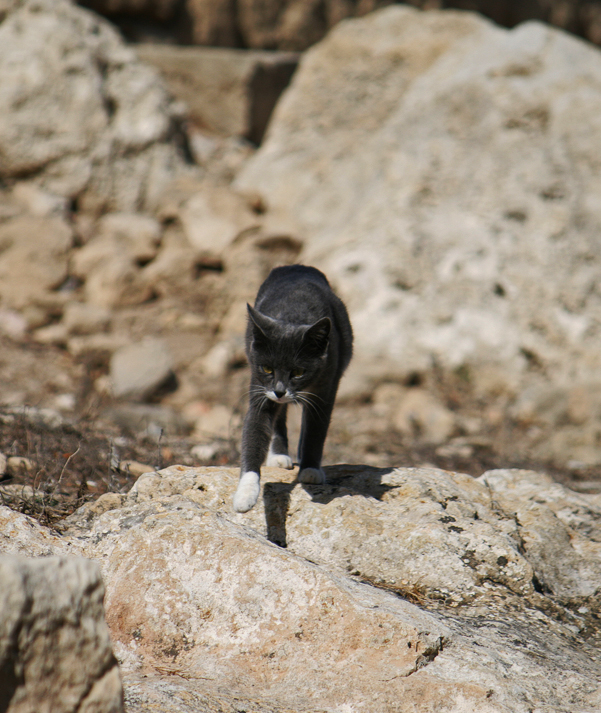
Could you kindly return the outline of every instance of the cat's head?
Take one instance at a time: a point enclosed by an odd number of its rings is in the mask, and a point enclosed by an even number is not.
[[[321,375],[326,364],[331,322],[327,316],[310,325],[291,325],[264,315],[247,304],[249,318],[247,337],[247,352],[251,369],[262,391],[262,395],[278,403],[300,402],[311,393],[311,387]]]

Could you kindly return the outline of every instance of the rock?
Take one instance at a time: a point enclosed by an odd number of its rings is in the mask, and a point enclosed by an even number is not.
[[[543,591],[555,595],[561,602],[576,601],[598,596],[599,578],[601,571],[601,543],[591,536],[590,522],[597,517],[597,507],[591,507],[587,499],[564,488],[544,475],[517,470],[493,470],[482,475],[478,480],[489,488],[495,500],[504,511],[513,514],[520,526],[520,534],[524,548],[536,574],[535,585]]]
[[[98,565],[82,558],[51,557],[38,560],[14,556],[2,556],[0,560],[0,578],[3,590],[3,604],[0,617],[0,704],[6,712],[53,710],[57,713],[118,713],[123,711],[122,684],[118,666],[112,652],[108,629],[104,618],[103,603],[104,589]]]
[[[200,365],[203,373],[212,378],[223,378],[228,372],[233,364],[247,361],[244,350],[244,345],[240,337],[217,342],[202,358]],[[241,326],[246,324],[245,318]]]
[[[10,456],[7,460],[7,472],[12,475],[17,475],[26,472],[31,472],[34,470],[35,466],[32,460],[28,458],[19,456]]]
[[[127,49],[115,30],[103,19],[64,0],[25,0],[9,8],[0,26],[0,105],[4,107],[0,121],[0,178],[6,180],[28,176],[31,183],[53,196],[77,200],[79,208],[99,212],[104,209],[130,211],[151,205],[169,181],[187,169],[177,146],[176,109],[154,70],[137,61],[132,50]]]
[[[139,462],[134,460],[124,460],[119,462],[119,470],[126,474],[130,474],[135,477],[138,477],[146,473],[153,472],[156,470],[153,467]]]
[[[171,436],[186,435],[190,432],[190,426],[180,413],[169,407],[151,404],[121,404],[105,411],[105,416],[122,429],[128,432],[146,436],[155,442],[159,442],[164,434]]]
[[[18,182],[14,187],[12,191],[12,196],[25,208],[28,213],[37,217],[45,217],[54,216],[63,218],[67,218],[68,210],[68,201],[64,197],[53,195],[42,190],[34,184],[29,182]]]
[[[69,337],[67,341],[67,349],[71,355],[78,358],[87,354],[97,354],[106,355],[107,359],[114,352],[120,348],[127,346],[128,342],[127,335],[121,334],[112,334],[98,333],[90,335]],[[110,377],[104,374],[102,378],[106,378],[110,386]]]
[[[601,215],[596,166],[601,100],[595,88],[601,79],[600,51],[553,28],[532,21],[508,32],[470,13],[420,11],[396,5],[337,26],[325,40],[305,54],[291,85],[276,108],[266,141],[242,171],[235,185],[241,190],[260,195],[271,210],[288,212],[306,241],[300,260],[323,269],[348,305],[356,337],[354,368],[368,381],[385,373],[400,380],[429,370],[434,362],[443,372],[464,369],[476,394],[487,394],[493,389],[514,393],[541,378],[561,386],[597,379],[601,362],[601,302],[592,288],[601,267],[596,247]]]
[[[394,427],[404,435],[426,444],[438,445],[447,441],[456,429],[456,420],[454,414],[435,398],[431,393],[424,389],[415,387],[406,390],[393,413],[392,420]]]
[[[126,252],[136,260],[144,263],[149,262],[156,257],[161,240],[162,229],[158,221],[150,216],[137,213],[109,213],[102,216],[98,223],[98,235],[96,239],[110,243],[113,247]]]
[[[601,569],[596,532],[597,507],[584,496],[571,492],[543,475],[527,471],[489,471],[479,479],[432,469],[379,469],[362,466],[327,466],[328,486],[308,488],[290,484],[278,469],[266,469],[262,497],[254,510],[245,515],[232,514],[229,503],[239,475],[234,469],[186,468],[179,466],[140,477],[127,498],[133,503],[179,494],[211,508],[219,508],[232,522],[245,523],[299,556],[358,575],[363,579],[407,593],[409,585],[424,598],[464,604],[490,595],[493,590],[511,592],[536,601],[540,587],[549,580],[539,549],[541,541],[555,553],[554,560],[572,563],[548,585],[554,596],[565,602],[594,597],[594,581]],[[526,533],[539,519],[542,534]],[[362,532],[359,546],[355,533]]]
[[[159,70],[172,94],[186,105],[188,118],[196,125],[210,132],[225,135],[238,135],[260,144],[273,109],[282,92],[288,84],[298,62],[298,56],[292,53],[236,50],[213,47],[185,47],[163,44],[138,44],[136,50],[138,58]]]
[[[119,349],[112,355],[110,363],[110,375],[112,382],[113,392],[116,397],[143,400],[151,395],[172,376],[173,360],[164,341],[157,338],[147,338],[142,341]]]
[[[77,544],[67,542],[56,533],[48,528],[42,526],[35,520],[0,503],[0,553],[36,557],[47,557],[56,555],[81,554]]]
[[[222,404],[218,404],[212,407],[205,407],[195,421],[193,437],[204,441],[208,440],[211,441],[215,438],[227,439],[231,437],[232,433],[240,424],[240,418],[235,416],[229,408]]]
[[[391,596],[351,582],[344,582],[312,565],[264,543],[257,535],[191,503],[180,501],[172,504],[145,503],[128,510],[105,512],[97,522],[103,530],[116,526],[120,531],[123,517],[134,517],[138,523],[115,540],[107,533],[102,546],[114,550],[104,561],[107,615],[124,668],[133,673],[159,669],[207,679],[229,680],[230,695],[242,695],[260,674],[273,702],[332,707],[349,698],[373,711],[376,704],[384,711],[399,694],[405,677],[435,657],[448,630],[426,615]],[[185,532],[182,546],[191,548],[183,569],[175,554],[180,548],[176,538]],[[159,565],[154,575],[141,565],[149,555]],[[319,672],[319,681],[303,668],[308,659]],[[334,684],[342,674],[349,677],[344,691]],[[167,660],[161,652],[167,640],[171,649]],[[184,614],[191,605],[199,613],[194,618]],[[139,589],[146,591],[144,599],[131,595]],[[116,572],[128,571],[127,583]],[[242,588],[230,586],[235,581],[246,582]],[[219,658],[210,654],[218,648]],[[391,680],[383,686],[381,679]]]
[[[46,318],[46,313],[53,308],[43,309],[52,294],[66,279],[68,272],[68,253],[72,245],[72,230],[61,218],[42,218],[30,216],[23,216],[0,224],[0,299],[4,307],[22,310],[33,303],[44,310],[43,322]],[[3,25],[0,25],[1,34]]]
[[[262,497],[250,514],[234,514],[231,501],[238,475],[236,469],[174,467],[141,476],[127,496],[108,493],[63,521],[60,537],[25,516],[0,507],[0,551],[24,547],[49,554],[71,548],[100,563],[106,585],[106,616],[124,677],[127,703],[132,711],[174,713],[244,709],[265,713],[328,710],[392,711],[426,713],[448,709],[490,713],[544,709],[565,713],[598,710],[601,704],[598,603],[600,497],[576,494],[538,473],[511,470],[489,471],[478,479],[433,469],[377,469],[364,466],[328,466],[328,486],[302,486],[285,470],[264,468]]]
[[[64,324],[58,323],[54,323],[35,330],[32,335],[35,341],[41,343],[39,344],[64,346],[66,344],[68,337],[68,331]]]
[[[290,0],[279,5],[265,5],[255,0],[241,0],[238,4],[239,26],[246,45],[250,47],[276,48],[288,50],[303,50],[321,39],[328,30],[345,17],[368,13],[380,5],[373,0],[366,0],[362,2],[342,2],[338,0],[330,0],[326,2],[318,2],[314,0]],[[387,0],[383,0],[383,4],[387,4]]]
[[[234,469],[173,467],[140,477],[122,506],[88,518],[86,505],[64,523],[64,539],[77,541],[87,556],[100,561],[107,586],[107,618],[124,672],[127,695],[133,710],[179,711],[208,710],[250,709],[265,712],[361,709],[367,712],[465,710],[486,713],[548,708],[562,713],[597,709],[601,701],[598,657],[585,632],[598,631],[595,583],[599,581],[599,507],[590,496],[576,495],[542,475],[523,471],[491,471],[476,480],[460,474],[426,469],[371,469],[364,466],[327,467],[329,486],[301,486],[280,469],[264,469],[263,496],[254,510],[244,516],[231,512],[231,500],[238,474]],[[287,547],[273,547],[263,536],[280,541],[283,533]],[[345,688],[334,684],[344,674]]]
[[[179,212],[179,217],[188,242],[199,254],[217,258],[221,258],[225,249],[230,246],[237,236],[256,227],[258,222],[256,217],[249,208],[245,200],[226,188],[205,185],[203,190],[196,193],[183,204]]]
[[[220,447],[219,443],[214,442],[207,444],[197,444],[190,449],[190,454],[202,462],[203,461],[211,461],[219,453]]]
[[[76,302],[71,302],[65,306],[62,322],[66,330],[69,335],[88,335],[106,331],[110,324],[111,320],[111,314],[108,309],[91,304]]]
[[[5,454],[1,452],[0,453],[0,478],[6,474],[8,466],[8,460]]]
[[[27,320],[20,314],[16,311],[12,310],[6,310],[2,309],[0,312],[0,331],[7,335],[16,339],[20,339],[25,336],[28,326]]]
[[[159,223],[149,216],[125,213],[109,213],[99,221],[96,233],[80,250],[75,251],[71,264],[73,275],[85,280],[85,293],[88,303],[104,309],[142,303],[152,295],[152,286],[145,281],[140,268],[155,258],[158,252],[161,238],[161,229]]]

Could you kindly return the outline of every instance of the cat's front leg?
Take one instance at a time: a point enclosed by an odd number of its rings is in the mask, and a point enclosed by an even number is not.
[[[321,467],[321,461],[333,406],[333,402],[329,403],[324,401],[319,404],[319,410],[305,405],[303,412],[301,435],[299,443],[299,474],[298,478],[300,482],[310,484],[325,484],[326,480],[325,473]]]
[[[293,463],[288,454],[288,449],[287,426],[286,422],[287,414],[287,404],[283,404],[280,408],[275,420],[273,435],[269,446],[269,450],[266,463],[267,467],[276,467],[288,469],[293,469]]]
[[[247,512],[256,504],[260,491],[260,468],[266,457],[271,439],[274,410],[271,406],[265,404],[262,409],[251,404],[246,415],[243,428],[240,478],[233,501],[233,507],[236,512]]]

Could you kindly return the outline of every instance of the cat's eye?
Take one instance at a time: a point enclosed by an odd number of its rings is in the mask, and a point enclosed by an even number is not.
[[[273,370],[271,367],[267,366],[261,366],[263,373],[270,375],[273,374]]]
[[[305,369],[301,368],[297,368],[292,370],[291,374],[293,378],[297,378],[303,376],[305,372]]]

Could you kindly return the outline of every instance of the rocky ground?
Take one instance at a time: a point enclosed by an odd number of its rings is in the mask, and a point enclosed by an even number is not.
[[[6,503],[51,525],[83,504],[107,492],[126,493],[141,473],[177,464],[236,466],[249,370],[242,363],[217,385],[212,378],[205,400],[196,400],[194,410],[203,412],[207,430],[191,434],[195,421],[186,420],[168,405],[175,395],[157,393],[150,404],[127,403],[92,388],[95,381],[106,379],[109,366],[105,359],[76,359],[60,347],[41,345],[31,340],[19,341],[5,337],[0,338],[2,373],[17,404],[4,403],[0,412],[0,452],[6,457],[0,495]],[[407,391],[426,403],[420,410],[427,415],[432,393],[437,394],[436,405],[445,403],[463,423],[463,434],[450,437],[435,445],[422,442],[417,419],[401,430],[393,424],[393,405],[408,389],[398,384],[380,385],[373,396],[359,402],[344,401],[337,406],[328,439],[326,463],[368,464],[372,466],[433,466],[477,476],[491,468],[512,467],[543,471],[577,492],[601,492],[601,468],[528,458],[529,443],[541,437],[541,432],[506,416],[500,404],[478,403],[461,383],[450,385],[444,382],[431,384],[428,391],[416,384]],[[292,438],[298,435],[298,414],[291,413]],[[479,424],[486,418],[489,422],[474,434],[468,433],[473,424]],[[227,396],[216,404],[212,398],[216,389]]]
[[[66,0],[11,0],[0,7],[0,115],[0,569],[10,605],[0,612],[0,710],[39,710],[51,700],[58,713],[122,713],[124,698],[130,713],[232,712],[425,713],[587,713],[599,709],[599,623],[601,456],[601,260],[598,249],[601,55],[595,47],[536,22],[507,31],[471,13],[422,12],[400,5],[340,24],[302,56],[194,48],[131,48],[105,20]],[[325,451],[326,486],[302,486],[293,471],[266,468],[257,507],[243,515],[231,511],[249,374],[244,353],[245,308],[273,266],[296,262],[319,266],[348,306],[355,333],[355,356],[341,386]],[[264,137],[265,120],[299,62]],[[300,414],[291,412],[291,443],[296,444]],[[263,91],[270,76],[277,94]]]

